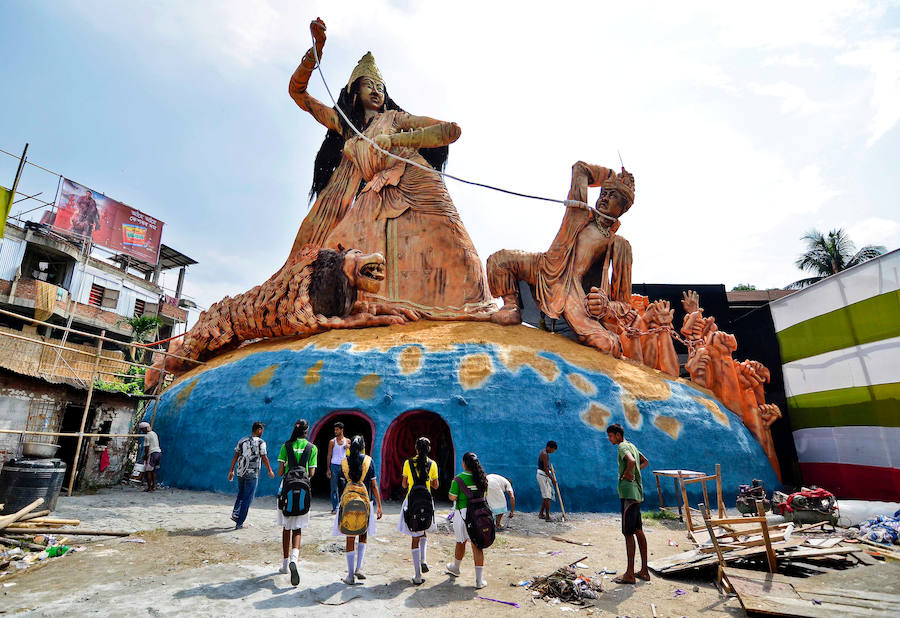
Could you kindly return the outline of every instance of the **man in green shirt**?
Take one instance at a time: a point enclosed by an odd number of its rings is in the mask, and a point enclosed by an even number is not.
[[[618,424],[611,424],[607,429],[608,440],[618,447],[618,493],[621,501],[622,517],[622,532],[625,537],[628,565],[625,573],[613,581],[617,584],[634,584],[637,577],[646,581],[650,580],[647,564],[647,543],[642,527],[640,504],[643,500],[643,490],[640,470],[649,465],[649,461],[639,452],[636,446],[625,440],[623,427]],[[634,572],[635,544],[635,537],[640,551],[642,567],[638,573]]]

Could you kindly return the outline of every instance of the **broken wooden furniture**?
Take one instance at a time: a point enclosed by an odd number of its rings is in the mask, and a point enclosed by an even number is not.
[[[684,520],[688,529],[688,535],[692,541],[697,542],[694,536],[695,527],[692,518],[691,509],[687,495],[687,485],[694,483],[701,483],[702,491],[704,500],[700,506],[702,510],[694,509],[697,514],[703,516],[708,515],[708,509],[705,505],[709,505],[709,497],[706,482],[715,480],[716,486],[716,501],[719,518],[725,518],[726,511],[722,497],[721,466],[717,463],[715,467],[715,474],[689,478],[684,478],[682,474],[678,479],[681,487],[681,495],[684,512]]]
[[[683,483],[684,479],[690,479],[694,478],[705,477],[706,473],[689,470],[654,470],[653,473],[656,479],[660,505],[660,510],[668,512],[677,513],[681,521],[684,521],[682,510],[682,502],[684,494],[683,489]],[[666,506],[664,503],[660,479],[661,477],[673,479],[675,485],[676,501],[676,506]]]
[[[762,501],[756,501],[756,505],[758,516],[749,518],[711,518],[705,504],[700,505],[703,518],[709,537],[718,559],[718,567],[716,583],[728,591],[730,587],[724,574],[725,563],[721,546],[715,528],[731,525],[759,523],[768,564],[769,571],[775,574],[777,567],[777,560],[775,552],[772,546],[768,523]],[[737,546],[746,548],[745,544],[752,541],[745,542],[738,542]],[[729,544],[729,548],[734,548],[733,544]]]

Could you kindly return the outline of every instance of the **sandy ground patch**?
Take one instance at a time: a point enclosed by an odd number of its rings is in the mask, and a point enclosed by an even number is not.
[[[396,531],[400,504],[388,502],[375,539],[369,541],[364,568],[368,578],[363,585],[348,587],[339,581],[344,575],[343,537],[330,537],[333,518],[327,501],[314,501],[311,527],[303,533],[299,587],[291,587],[288,576],[276,573],[281,563],[280,528],[274,524],[274,498],[256,498],[248,520],[252,527],[236,532],[229,518],[233,497],[220,494],[163,489],[151,494],[124,487],[61,499],[53,516],[82,519],[82,528],[135,530],[145,544],[114,538],[82,538],[89,550],[52,561],[44,567],[10,580],[16,585],[2,588],[2,611],[25,615],[214,616],[262,613],[269,615],[333,615],[337,611],[349,616],[410,615],[425,609],[434,616],[539,614],[560,615],[574,609],[584,616],[651,616],[650,603],[656,603],[658,616],[715,616],[744,615],[736,601],[723,599],[709,581],[655,579],[635,586],[617,586],[605,578],[601,598],[592,609],[533,600],[530,592],[515,583],[545,574],[584,556],[590,577],[605,569],[624,570],[625,554],[617,514],[571,514],[568,522],[544,523],[532,513],[518,513],[485,554],[488,588],[475,592],[471,552],[467,553],[459,580],[443,573],[443,566],[451,557],[455,541],[446,522],[429,538],[428,561],[432,569],[421,587],[413,586],[409,539]],[[644,522],[652,559],[686,549],[684,527],[676,522]],[[592,543],[587,548],[550,539],[553,534]],[[480,596],[520,603],[519,609],[476,598]],[[449,513],[449,504],[438,506],[439,517]],[[670,538],[681,547],[668,546]],[[688,594],[676,597],[677,588]]]

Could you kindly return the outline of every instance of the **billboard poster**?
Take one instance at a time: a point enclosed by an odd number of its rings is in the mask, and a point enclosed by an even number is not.
[[[64,177],[56,203],[56,212],[51,226],[60,231],[86,238],[90,236],[94,243],[154,265],[158,263],[158,259],[164,223],[148,215],[70,180]]]

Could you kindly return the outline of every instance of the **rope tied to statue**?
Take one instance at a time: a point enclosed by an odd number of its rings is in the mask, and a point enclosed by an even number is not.
[[[594,214],[613,222],[617,221],[616,218],[603,213],[592,207],[588,203],[575,200],[551,198],[529,194],[502,188],[487,184],[464,179],[419,163],[388,151],[380,147],[371,139],[358,130],[338,105],[329,87],[322,70],[314,35],[313,38],[312,50],[315,60],[314,69],[318,71],[327,93],[335,109],[355,134],[379,152],[383,154],[411,165],[424,171],[436,174],[444,178],[449,178],[462,183],[492,190],[520,197],[562,204],[568,207],[575,207],[591,211]]]

